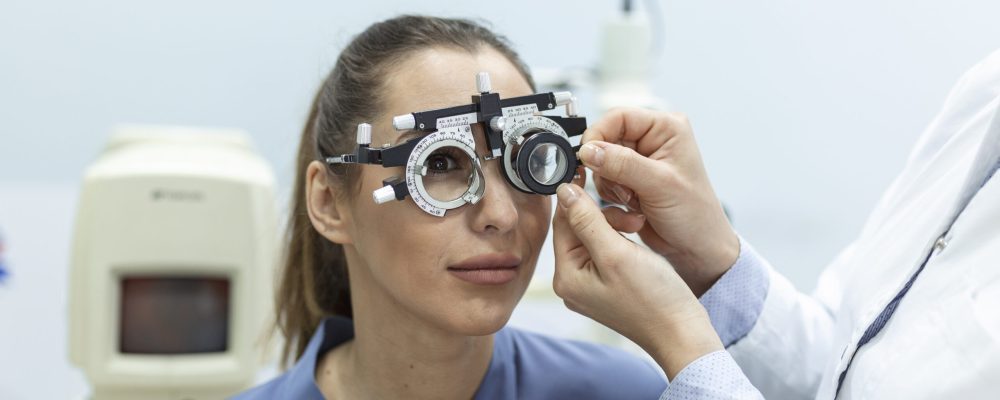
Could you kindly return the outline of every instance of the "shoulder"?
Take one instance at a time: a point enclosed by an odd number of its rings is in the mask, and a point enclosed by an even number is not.
[[[984,129],[993,115],[992,111],[996,108],[994,101],[1000,94],[1000,48],[966,71],[950,91],[941,109],[921,136],[909,157],[909,163],[920,163],[933,158],[948,142],[965,133],[969,133],[971,128],[980,127]],[[970,122],[980,120],[977,124]]]
[[[229,398],[233,400],[258,400],[281,398],[280,394],[281,392],[280,387],[286,382],[286,374],[282,374],[265,383],[254,387]]]
[[[658,398],[666,387],[666,381],[658,369],[648,362],[624,351],[601,345],[572,340],[561,339],[508,327],[499,332],[496,340],[508,343],[519,385],[519,392],[531,398],[570,398],[583,399]]]
[[[305,349],[292,368],[271,380],[237,395],[232,398],[243,400],[268,399],[324,399],[314,380],[317,358],[354,337],[353,322],[347,318],[334,316],[324,319],[312,335]]]
[[[313,382],[311,375],[307,379],[299,374],[294,368],[264,383],[249,389],[230,398],[233,400],[260,400],[283,399],[320,400],[324,398],[316,386]]]

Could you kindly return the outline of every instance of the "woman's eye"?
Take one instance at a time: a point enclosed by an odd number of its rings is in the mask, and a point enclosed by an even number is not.
[[[439,173],[451,171],[457,169],[458,164],[454,158],[448,155],[442,154],[436,154],[430,156],[427,160],[427,166],[430,171],[433,172]]]

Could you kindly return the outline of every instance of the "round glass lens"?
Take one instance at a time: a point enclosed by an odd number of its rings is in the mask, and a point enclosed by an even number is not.
[[[566,155],[560,147],[552,143],[543,143],[534,148],[531,152],[528,165],[531,178],[540,184],[545,185],[552,185],[562,180],[565,176],[567,169],[567,160]]]
[[[449,146],[438,149],[427,157],[423,165],[423,185],[428,194],[436,200],[444,202],[452,201],[460,197],[468,191],[472,182],[475,171],[472,161],[467,153],[458,148]]]

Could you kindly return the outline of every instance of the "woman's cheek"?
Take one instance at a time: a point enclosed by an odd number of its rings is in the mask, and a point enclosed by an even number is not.
[[[528,236],[533,243],[537,244],[539,248],[541,244],[548,232],[551,221],[551,201],[549,197],[543,197],[541,202],[536,203],[529,214],[521,216],[523,220],[528,226]]]

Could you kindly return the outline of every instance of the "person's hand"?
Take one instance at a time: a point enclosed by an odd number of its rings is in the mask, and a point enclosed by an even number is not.
[[[644,243],[658,253],[666,257],[697,296],[701,295],[733,265],[739,253],[739,240],[732,229],[712,188],[705,170],[687,118],[682,114],[658,112],[642,109],[615,109],[588,129],[581,138],[583,145],[578,154],[585,166],[592,170],[599,195],[607,201],[624,205],[633,213],[645,215],[646,223],[637,231]]]
[[[685,283],[663,257],[621,236],[618,231],[634,231],[644,224],[642,217],[611,206],[601,211],[594,201],[576,184],[563,184],[558,189],[559,204],[553,223],[553,243],[556,261],[553,288],[569,308],[611,328],[635,342],[654,358],[671,380],[687,365],[705,354],[724,349],[703,307]]]

